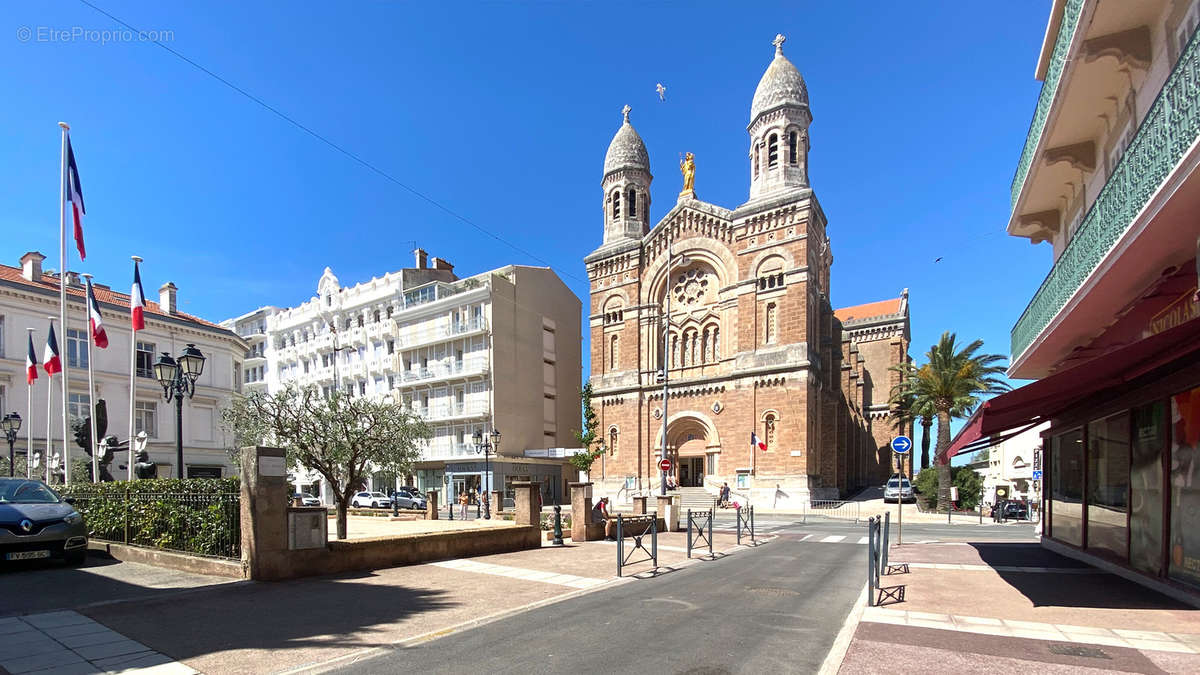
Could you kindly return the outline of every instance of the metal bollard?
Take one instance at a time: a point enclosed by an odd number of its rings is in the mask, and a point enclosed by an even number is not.
[[[713,548],[713,521],[715,517],[715,510],[709,512],[708,525],[708,539],[710,558],[714,557]]]
[[[622,577],[622,565],[624,561],[623,552],[623,529],[622,516],[618,513],[617,520],[617,576]]]
[[[687,513],[687,559],[691,558],[693,538],[692,537],[692,510],[688,508]]]
[[[741,511],[741,506],[739,505],[736,510],[736,535],[737,537],[736,542],[739,546],[741,543],[742,528]]]
[[[871,516],[868,520],[868,544],[867,548],[868,554],[868,605],[874,607],[875,603],[874,549],[874,539],[875,517]]]
[[[657,536],[658,532],[657,527],[657,515],[652,517],[651,523],[652,549],[651,554],[655,571],[658,567],[657,558]]]
[[[556,546],[560,546],[564,545],[562,529],[561,514],[561,506],[556,503],[554,507],[554,537],[552,544]]]
[[[392,501],[392,512],[393,510],[392,517],[398,517],[398,500],[396,496],[393,496]]]
[[[754,507],[750,505],[749,510],[749,517],[750,535],[752,543],[755,543],[754,513]]]
[[[890,522],[890,512],[885,512],[884,517],[882,540],[882,548],[880,552],[881,559],[880,566],[881,570],[886,570],[888,566],[888,554],[890,546],[889,534]]]

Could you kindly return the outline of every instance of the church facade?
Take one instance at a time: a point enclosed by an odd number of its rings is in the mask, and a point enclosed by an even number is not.
[[[659,460],[670,459],[670,479],[686,489],[715,491],[726,482],[741,501],[784,508],[812,499],[835,498],[885,480],[894,471],[888,443],[895,434],[910,431],[891,417],[887,399],[899,376],[888,368],[908,359],[909,321],[907,290],[897,298],[836,310],[829,303],[832,252],[826,217],[808,180],[809,126],[812,120],[805,81],[783,52],[781,35],[774,55],[753,96],[749,127],[749,201],[732,209],[700,201],[693,186],[695,167],[690,153],[681,163],[684,187],[674,207],[652,228],[649,220],[651,169],[646,146],[631,123],[629,106],[606,154],[603,174],[604,224],[602,245],[584,259],[590,283],[591,380],[605,453],[591,471],[597,494],[608,494],[623,502],[632,494],[657,492],[664,478]]]

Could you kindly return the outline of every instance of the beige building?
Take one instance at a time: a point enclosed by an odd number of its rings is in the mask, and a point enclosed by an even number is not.
[[[176,461],[176,403],[166,403],[151,366],[163,351],[177,357],[187,344],[195,344],[206,357],[203,373],[198,380],[194,397],[183,402],[184,460],[188,477],[222,477],[237,473],[227,454],[225,436],[220,425],[220,410],[240,386],[239,373],[246,348],[245,342],[227,329],[178,310],[177,287],[169,282],[162,285],[158,302],[148,301],[144,312],[146,329],[137,332],[136,363],[135,433],[143,430],[150,436],[147,449],[160,477],[179,477]],[[27,449],[27,434],[32,433],[34,453],[43,453],[46,448],[46,403],[49,378],[41,367],[32,389],[33,409],[28,409],[25,364],[28,328],[34,328],[34,342],[38,360],[42,359],[49,322],[46,317],[59,315],[59,276],[42,270],[43,255],[32,251],[21,258],[21,267],[0,266],[0,410],[19,413],[24,419],[16,450]],[[92,348],[95,389],[91,394],[106,402],[109,423],[107,433],[123,440],[128,438],[131,331],[129,295],[95,282],[95,290],[109,344],[106,349]],[[56,325],[62,364],[69,369],[69,413],[72,418],[84,417],[90,409],[87,372],[88,331],[84,300],[86,290],[76,274],[68,274],[67,327]],[[53,377],[54,393],[52,439],[55,453],[62,453],[61,400],[62,375]],[[116,479],[125,479],[126,456],[121,452],[109,469]],[[87,458],[71,438],[68,449],[72,458]],[[141,270],[153,274],[153,264]]]
[[[367,487],[385,491],[406,485],[457,493],[485,488],[509,492],[512,481],[532,478],[542,481],[548,501],[562,494],[565,462],[544,457],[527,458],[525,451],[574,446],[580,423],[580,301],[551,269],[511,265],[460,278],[451,263],[416,250],[414,267],[397,270],[352,286],[343,286],[328,267],[316,283],[316,296],[292,308],[265,307],[223,323],[250,342],[244,368],[247,386],[273,393],[288,385],[320,387],[327,395],[336,390],[352,396],[391,397],[426,418],[434,432],[411,476],[374,475]],[[499,456],[487,461],[471,440],[475,431],[488,434],[495,428],[502,432]],[[291,478],[296,487],[329,498],[319,477],[297,467]]]

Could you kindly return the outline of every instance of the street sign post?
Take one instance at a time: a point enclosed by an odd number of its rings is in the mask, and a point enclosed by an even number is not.
[[[1042,470],[1034,470],[1032,473],[1032,478],[1034,481],[1038,481],[1042,480]]]
[[[894,452],[902,455],[908,453],[912,446],[912,442],[910,438],[906,436],[897,436],[892,439],[891,443],[891,447]]]
[[[897,544],[902,546],[902,515],[904,498],[903,483],[905,479],[904,462],[904,456],[912,449],[912,442],[910,438],[902,435],[893,438],[890,445],[896,456],[898,466],[897,507]],[[885,541],[884,546],[889,545]]]
[[[672,467],[672,463],[670,459],[666,458],[662,458],[659,463],[659,467],[662,472],[670,472]]]

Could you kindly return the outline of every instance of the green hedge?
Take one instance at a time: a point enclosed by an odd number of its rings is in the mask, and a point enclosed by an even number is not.
[[[205,555],[240,558],[240,481],[236,478],[216,479],[159,479],[97,483],[80,483],[57,487],[62,495],[74,499],[76,509],[83,515],[92,538],[155,548]]]

